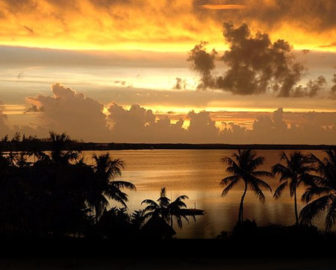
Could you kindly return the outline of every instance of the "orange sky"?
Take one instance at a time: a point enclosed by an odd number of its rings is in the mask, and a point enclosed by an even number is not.
[[[291,9],[287,13],[278,6],[276,0],[207,1],[187,0],[172,1],[162,0],[140,0],[117,1],[101,0],[97,1],[89,0],[62,1],[50,0],[20,0],[16,1],[0,0],[0,44],[5,45],[89,50],[123,50],[134,49],[158,51],[186,51],[201,40],[207,41],[217,48],[225,48],[221,32],[223,19],[227,21],[247,22],[253,30],[267,31],[273,39],[282,38],[288,41],[298,49],[309,49],[335,51],[335,46],[331,45],[330,37],[335,35],[336,31],[333,25],[327,25],[322,21],[330,18],[323,18],[321,14],[308,10],[316,1],[309,0],[306,4],[303,0],[296,0],[290,5]],[[305,7],[308,11],[305,16],[296,16],[295,12],[304,12]],[[272,17],[275,9],[278,15]],[[285,5],[283,9],[289,9]]]

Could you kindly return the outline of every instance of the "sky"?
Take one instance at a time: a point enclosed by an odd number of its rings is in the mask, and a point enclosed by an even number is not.
[[[119,0],[0,0],[0,137],[18,132],[33,136],[46,137],[49,131],[66,132],[74,139],[99,142],[142,142],[157,143],[162,142],[179,143],[275,143],[336,144],[336,39],[336,2],[331,0]]]

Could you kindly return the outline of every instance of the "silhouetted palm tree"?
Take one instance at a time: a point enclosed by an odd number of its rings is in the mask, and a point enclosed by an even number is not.
[[[225,196],[238,182],[243,182],[244,186],[244,189],[239,208],[238,223],[242,225],[243,219],[243,206],[248,187],[250,187],[261,201],[264,202],[265,198],[261,187],[265,188],[271,191],[271,187],[267,183],[263,181],[260,177],[272,177],[272,173],[267,171],[258,171],[257,168],[262,165],[264,161],[264,157],[260,156],[257,156],[255,152],[251,150],[239,150],[230,157],[225,157],[221,160],[229,165],[225,170],[232,175],[228,176],[221,180],[221,185],[225,186],[221,196]]]
[[[49,137],[51,144],[51,157],[54,162],[59,163],[65,164],[77,159],[79,156],[80,151],[74,150],[68,150],[66,149],[68,145],[72,142],[69,136],[64,133],[58,134],[54,132],[50,132],[50,139]]]
[[[144,214],[144,210],[136,210],[132,213],[131,218],[131,222],[135,227],[137,230],[141,230],[140,229],[143,224],[145,220]]]
[[[294,208],[296,224],[298,226],[299,220],[297,205],[297,187],[302,183],[307,184],[311,181],[313,176],[310,174],[314,169],[312,166],[312,159],[308,156],[306,156],[299,152],[292,153],[289,157],[283,152],[281,155],[281,161],[285,161],[285,165],[280,163],[276,164],[272,167],[272,171],[274,175],[279,174],[280,176],[280,184],[275,191],[274,198],[277,199],[281,196],[283,190],[288,186],[290,192],[290,196],[294,198]]]
[[[161,189],[160,196],[157,200],[157,202],[153,200],[149,199],[143,200],[141,204],[147,204],[147,205],[144,210],[145,216],[144,214],[145,218],[155,216],[159,216],[168,222],[169,218],[168,208],[170,201],[170,200],[166,195],[166,191],[165,187]]]
[[[158,217],[162,218],[165,222],[169,223],[170,221],[170,226],[173,227],[173,217],[175,217],[178,225],[181,229],[182,225],[182,218],[189,222],[188,217],[193,217],[195,220],[195,216],[200,215],[204,215],[203,210],[195,209],[191,209],[187,208],[187,206],[183,201],[189,198],[185,195],[178,196],[173,202],[166,196],[166,190],[164,186],[160,191],[160,196],[156,201],[148,199],[142,201],[142,204],[148,204],[144,210],[144,217],[147,218]]]
[[[327,157],[322,160],[313,155],[311,156],[317,164],[317,170],[320,175],[315,175],[313,183],[310,184],[310,186],[303,195],[302,199],[308,203],[300,212],[300,219],[301,223],[306,224],[311,224],[312,219],[316,216],[321,212],[327,210],[327,214],[325,220],[326,230],[329,231],[336,221],[336,150],[327,150]],[[317,198],[313,200],[316,196]]]
[[[41,140],[40,140],[35,137],[30,136],[27,140],[27,146],[26,144],[27,149],[27,153],[28,155],[33,157],[34,164],[36,161],[37,160],[41,160],[47,157],[47,155],[42,151],[41,146]]]
[[[125,181],[119,181],[113,180],[116,176],[121,176],[121,171],[124,167],[124,163],[119,159],[111,159],[110,155],[111,154],[107,153],[99,156],[95,155],[93,157],[95,164],[93,167],[94,171],[94,182],[88,197],[88,202],[95,210],[96,219],[98,219],[104,211],[108,205],[108,199],[114,200],[122,204],[125,208],[127,207],[126,203],[128,200],[128,195],[120,190],[124,188],[131,190],[135,190],[135,185],[129,182]]]

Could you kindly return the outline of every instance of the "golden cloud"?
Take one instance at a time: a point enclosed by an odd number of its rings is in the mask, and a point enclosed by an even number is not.
[[[317,1],[313,0],[247,0],[218,2],[198,0],[181,0],[177,1],[165,0],[76,0],[72,1],[56,0],[0,0],[0,45],[6,45],[89,50],[124,50],[183,51],[188,50],[201,40],[205,40],[217,47],[226,48],[222,36],[222,28],[223,20],[241,23],[246,21],[254,31],[260,30],[269,32],[272,39],[283,38],[287,40],[297,48],[302,48],[334,51],[335,47],[321,46],[331,43],[330,37],[336,34],[336,22],[334,14],[336,10],[336,4],[334,0]]]

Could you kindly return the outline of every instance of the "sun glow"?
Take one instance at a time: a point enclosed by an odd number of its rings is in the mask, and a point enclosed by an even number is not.
[[[239,12],[246,9],[245,5],[229,4],[206,4],[195,7],[192,0],[173,1],[168,7],[164,0],[134,2],[131,6],[118,2],[104,5],[87,0],[65,2],[61,1],[57,4],[46,0],[37,1],[35,5],[23,4],[19,6],[11,6],[10,2],[0,2],[0,9],[2,13],[0,20],[0,44],[3,45],[76,50],[139,50],[169,52],[189,51],[193,46],[201,41],[207,41],[214,47],[218,49],[225,49],[224,41],[222,35],[222,25],[223,21],[212,18],[212,11],[220,11]],[[282,38],[289,41],[297,49],[304,49],[328,51],[336,51],[335,46],[330,45],[330,37],[336,33],[332,30],[322,33],[316,32],[312,33],[283,21],[281,26],[268,30],[272,39]],[[251,21],[250,25],[256,31],[263,28],[260,23]],[[195,8],[210,13],[202,16],[195,12]]]

